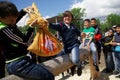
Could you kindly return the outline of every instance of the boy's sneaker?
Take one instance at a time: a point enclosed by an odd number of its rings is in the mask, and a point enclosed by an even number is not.
[[[82,73],[82,67],[78,67],[77,71],[77,75],[80,76]]]

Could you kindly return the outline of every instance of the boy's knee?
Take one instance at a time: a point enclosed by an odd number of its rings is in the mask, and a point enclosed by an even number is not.
[[[73,59],[72,62],[74,65],[77,65],[79,61],[80,60]]]

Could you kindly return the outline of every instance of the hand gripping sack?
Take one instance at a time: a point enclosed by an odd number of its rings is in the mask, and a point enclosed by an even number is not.
[[[48,56],[53,56],[59,53],[59,51],[60,53],[63,47],[62,44],[58,41],[56,37],[54,37],[54,35],[48,31],[46,24],[44,22],[46,21],[42,18],[41,18],[40,14],[38,15],[37,15],[35,14],[35,17],[33,13],[32,15],[31,13],[30,19],[28,23],[29,24],[33,22],[31,21],[33,21],[37,18],[38,18],[41,20],[37,21],[38,26],[41,26],[41,28],[38,28],[37,32],[32,44],[28,47],[28,50],[39,56],[47,57]],[[39,11],[36,9],[35,3],[33,7],[34,9],[35,7],[34,11]],[[38,14],[38,12],[37,13]]]

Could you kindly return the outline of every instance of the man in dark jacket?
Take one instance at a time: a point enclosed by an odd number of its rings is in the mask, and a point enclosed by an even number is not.
[[[97,24],[97,20],[94,18],[92,18],[91,21],[91,27],[92,25],[95,30],[95,34],[94,38],[97,49],[98,53],[98,58],[100,64],[100,58],[101,48],[101,44],[100,40],[102,37],[102,33],[99,26]]]

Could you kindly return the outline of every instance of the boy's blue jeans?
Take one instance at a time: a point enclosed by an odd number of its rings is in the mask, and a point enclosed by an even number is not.
[[[98,61],[98,58],[96,46],[94,42],[91,42],[90,45],[90,50],[92,51],[92,55],[93,59],[95,65],[97,65]],[[80,43],[82,44],[78,47],[81,48],[82,48],[83,43]],[[88,42],[85,42],[85,47],[87,43]]]
[[[28,60],[30,59],[26,59],[22,58],[24,59],[20,59],[16,61],[12,62],[8,64],[7,65],[6,67],[9,74],[15,74],[15,75],[30,79],[37,80],[54,80],[54,75],[46,69],[40,65],[38,64],[33,63],[30,61]]]
[[[105,64],[107,69],[113,71],[114,69],[114,64],[112,52],[104,52]]]
[[[71,61],[72,59],[73,64],[78,65],[76,66],[81,67],[80,55],[79,46],[74,46],[76,47],[72,48],[70,56]]]
[[[79,48],[79,44],[74,44],[74,45],[67,48],[64,48],[63,52],[59,55],[69,54],[71,60],[73,64],[78,65],[76,66],[81,67],[80,54]]]

